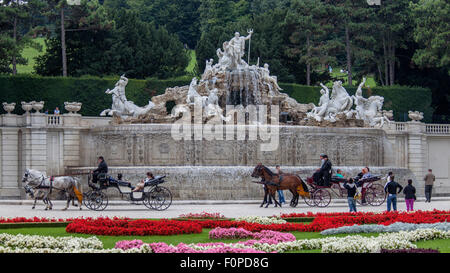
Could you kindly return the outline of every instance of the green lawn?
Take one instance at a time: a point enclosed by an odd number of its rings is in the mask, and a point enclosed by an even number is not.
[[[31,47],[27,47],[23,49],[22,56],[27,59],[28,59],[28,64],[26,65],[17,65],[17,72],[21,74],[29,74],[34,72],[34,68],[35,62],[34,58],[40,55],[44,54],[46,49],[45,46],[44,38],[37,38],[33,40],[41,45],[42,45],[42,51],[40,52],[37,50]]]
[[[189,54],[190,60],[188,65],[185,69],[185,73],[186,72],[189,74],[193,74],[196,66],[197,65],[196,54],[195,50],[189,50]]]
[[[146,243],[159,242],[167,242],[165,243],[176,245],[182,242],[187,244],[192,243],[222,242],[229,243],[237,242],[241,240],[220,239],[214,240],[208,238],[209,229],[203,229],[203,232],[199,234],[188,234],[168,236],[96,236],[102,241],[105,248],[114,248],[116,241],[139,239]],[[89,237],[94,235],[78,234],[72,234],[66,233],[64,227],[38,227],[34,228],[26,228],[4,229],[0,229],[0,233],[19,234],[50,236],[64,236]],[[419,248],[429,248],[438,249],[444,253],[450,253],[450,239],[437,239],[439,240],[427,241],[422,241],[415,243]],[[324,236],[317,232],[291,232],[298,240],[303,239],[322,238]],[[313,250],[297,251],[300,253],[320,253],[320,249]],[[378,234],[372,233],[364,233],[358,235],[367,236],[375,236]],[[346,234],[339,234],[338,237],[347,236]]]
[[[332,69],[335,70],[331,73],[332,77],[338,78],[338,79],[342,81],[344,85],[348,85],[348,78],[347,74],[339,72],[340,71]],[[365,85],[367,88],[367,86],[371,87],[371,88],[376,86],[376,83],[374,79],[373,75],[369,75],[366,77],[366,81]],[[357,86],[361,82],[355,82],[353,79],[353,85]],[[332,83],[331,81],[326,84],[328,85],[332,85]]]

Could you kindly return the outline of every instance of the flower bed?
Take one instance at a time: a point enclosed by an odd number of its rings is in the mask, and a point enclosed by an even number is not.
[[[440,251],[438,250],[433,249],[429,249],[415,248],[417,249],[411,248],[413,249],[397,249],[393,250],[385,249],[381,249],[381,253],[440,253]]]
[[[286,221],[277,217],[270,217],[252,216],[248,216],[244,217],[239,217],[234,220],[240,222],[240,221],[244,221],[248,223],[256,223],[265,225],[276,224],[282,224],[286,223]]]
[[[397,222],[389,225],[372,225],[374,224],[366,225],[360,225],[346,226],[335,228],[328,229],[321,232],[322,235],[347,234],[356,233],[382,233],[389,232],[410,231],[429,228],[446,231],[450,231],[450,223],[448,222],[428,224],[418,224]]]
[[[432,229],[422,229],[413,231],[382,234],[378,236],[366,237],[357,235],[342,237],[329,237],[317,239],[308,239],[292,241],[283,240],[276,242],[266,242],[262,240],[251,240],[235,243],[209,243],[187,244],[181,243],[175,246],[164,243],[154,243],[148,244],[154,253],[233,253],[281,252],[317,249],[321,249],[322,252],[329,253],[378,253],[382,250],[409,249],[413,249],[418,248],[412,243],[421,240],[446,239],[450,239],[450,232]],[[116,248],[123,250],[128,251],[133,247],[142,247],[147,245],[141,241],[138,243],[131,241],[121,241],[116,244]]]
[[[261,240],[273,240],[277,242],[286,241],[293,241],[296,239],[295,236],[289,233],[284,233],[268,230],[263,230],[260,232],[251,232],[246,230],[242,228],[215,228],[209,232],[209,239],[238,239],[251,238]]]
[[[177,218],[186,219],[226,219],[226,217],[220,213],[214,213],[202,212],[200,213],[192,213],[182,214]]]
[[[124,235],[135,235],[139,236],[158,235],[170,235],[183,234],[202,233],[202,227],[194,221],[186,221],[164,220],[157,221],[153,220],[132,220],[113,218],[114,219],[104,218],[98,218],[96,219],[76,219],[66,227],[66,232],[71,233],[77,233],[101,235],[111,235],[115,236]]]
[[[100,235],[135,235],[139,236],[150,235],[170,235],[190,233],[201,233],[203,228],[213,229],[218,227],[223,228],[241,228],[251,232],[259,232],[263,230],[268,230],[284,232],[290,232],[294,231],[305,232],[319,232],[329,229],[347,226],[370,224],[390,225],[397,222],[410,223],[436,223],[450,221],[450,214],[418,211],[414,213],[408,213],[356,214],[349,217],[347,213],[340,216],[329,217],[327,216],[317,216],[310,224],[282,222],[282,220],[276,218],[260,217],[251,217],[239,218],[234,221],[226,220],[212,220],[208,219],[200,220],[187,220],[183,221],[171,220],[134,220],[114,218],[80,219],[76,219],[66,227],[66,231],[70,233],[80,233]]]
[[[8,218],[0,217],[0,224],[7,223],[40,223],[59,222],[69,222],[74,220],[74,218],[60,219],[62,218],[41,218],[37,217],[29,218],[22,217]]]
[[[307,218],[313,217],[313,218],[321,216],[324,217],[347,216],[363,216],[380,215],[403,214],[408,214],[408,212],[397,212],[393,211],[389,212],[386,211],[381,213],[373,212],[331,212],[321,213],[323,212],[315,213],[311,212],[303,213],[298,213],[280,214],[279,218],[280,217],[285,219],[288,218],[300,218],[309,217]],[[450,210],[444,211],[446,210],[436,210],[436,209],[432,211],[422,211],[418,210],[413,213],[419,212],[417,213],[425,213],[431,215],[446,215],[450,214]]]

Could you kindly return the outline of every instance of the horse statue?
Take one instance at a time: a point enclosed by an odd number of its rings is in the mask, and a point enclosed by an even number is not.
[[[356,106],[356,111],[355,109],[357,119],[361,119],[371,126],[377,126],[382,127],[385,121],[389,123],[390,121],[384,114],[382,109],[384,101],[384,98],[380,96],[371,96],[367,99],[362,96],[362,88],[367,78],[363,78],[363,80],[360,84],[354,96],[352,97]]]
[[[260,163],[254,168],[252,175],[251,176],[256,178],[261,177],[262,181],[257,183],[265,185],[267,188],[264,199],[266,199],[267,195],[274,200],[276,208],[279,205],[281,208],[281,204],[276,200],[275,196],[276,190],[288,190],[294,195],[290,203],[290,206],[293,207],[297,206],[299,197],[301,195],[305,197],[309,198],[309,194],[307,186],[299,176],[292,174],[282,174],[281,177],[277,174],[275,174],[266,167]],[[269,203],[268,201],[265,208],[268,208]],[[261,208],[264,204],[264,201],[260,206]]]
[[[334,117],[336,114],[349,111],[352,107],[353,105],[353,101],[343,86],[341,81],[337,81],[333,83],[333,86],[330,101],[329,101],[327,106],[326,117],[325,119]]]
[[[71,201],[76,197],[77,199],[80,210],[82,209],[82,190],[81,183],[76,178],[68,176],[54,177],[46,177],[42,172],[35,170],[31,169],[27,169],[24,174],[22,178],[22,182],[26,183],[25,187],[29,192],[33,191],[33,195],[35,196],[35,202],[33,208],[34,208],[37,199],[42,199],[46,205],[45,210],[52,209],[52,204],[50,200],[50,195],[53,190],[57,190],[61,191],[65,194],[67,199],[67,203],[66,207],[61,210],[67,210]],[[39,194],[34,195],[37,189]]]
[[[107,115],[120,117],[122,120],[128,117],[137,118],[141,118],[147,115],[155,105],[152,101],[149,101],[148,105],[141,107],[135,105],[133,101],[127,101],[125,94],[125,88],[128,82],[128,80],[123,74],[120,79],[116,84],[113,90],[107,89],[105,93],[112,96],[113,103],[111,109],[107,109],[101,112],[100,116],[105,116]]]

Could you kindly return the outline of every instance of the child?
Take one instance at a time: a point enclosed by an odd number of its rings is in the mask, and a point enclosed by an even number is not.
[[[348,182],[344,182],[344,188],[347,189],[347,196],[350,212],[357,212],[356,207],[356,203],[355,198],[354,198],[357,192],[356,184],[354,182],[352,178],[350,178]]]
[[[136,185],[136,187],[131,191],[133,192],[142,191],[144,189],[145,183],[153,179],[154,179],[154,177],[152,173],[151,172],[147,172],[147,178]]]
[[[408,211],[413,211],[413,208],[414,202],[416,199],[416,195],[415,197],[416,190],[414,186],[412,186],[412,180],[410,179],[408,179],[408,185],[404,188],[403,192],[405,195],[405,199],[407,210]]]

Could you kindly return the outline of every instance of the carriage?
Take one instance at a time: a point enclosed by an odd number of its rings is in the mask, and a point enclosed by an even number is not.
[[[310,198],[303,198],[306,204],[310,206],[327,207],[331,201],[332,193],[339,197],[347,197],[347,191],[343,185],[346,180],[347,179],[334,176],[331,179],[331,185],[327,186],[320,186],[315,183],[312,177],[307,178],[307,183],[310,193]],[[361,193],[361,198],[356,200],[359,205],[381,206],[386,200],[386,196],[383,185],[377,182],[381,180],[381,176],[373,176],[373,177],[362,179],[355,177],[354,180],[359,189],[358,189]]]
[[[105,174],[99,174],[98,179],[98,184],[91,182],[91,175],[89,175],[89,181],[88,183],[91,190],[84,194],[84,199],[83,197],[84,204],[88,209],[96,211],[103,211],[108,206],[109,200],[107,194],[104,192],[109,188],[113,188],[117,189],[122,198],[127,200],[134,204],[144,204],[147,208],[160,211],[166,210],[172,204],[172,194],[170,190],[160,185],[165,182],[165,176],[157,176],[153,179],[145,183],[144,189],[141,191],[132,192],[133,188],[131,183],[117,179]]]

